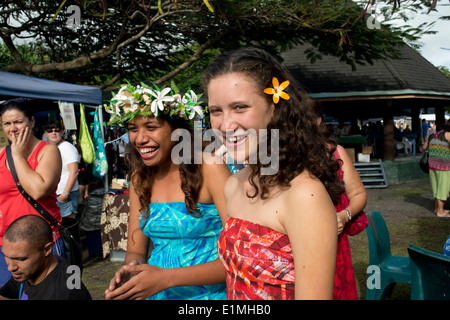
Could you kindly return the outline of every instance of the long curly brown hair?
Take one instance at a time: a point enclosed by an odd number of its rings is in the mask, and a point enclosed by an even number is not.
[[[278,152],[279,162],[279,168],[277,173],[272,175],[261,175],[261,169],[270,167],[271,163],[263,165],[258,159],[257,164],[250,164],[251,171],[249,182],[254,189],[254,193],[246,195],[253,198],[259,195],[263,199],[267,198],[271,189],[275,187],[288,188],[293,179],[306,170],[318,178],[325,186],[334,204],[338,204],[344,189],[343,184],[338,177],[339,162],[331,156],[336,147],[330,147],[324,133],[317,124],[317,114],[313,101],[297,83],[288,70],[283,66],[271,55],[263,50],[255,48],[242,48],[222,54],[210,64],[204,73],[202,81],[203,90],[207,93],[207,87],[210,81],[219,76],[231,73],[241,73],[254,80],[254,82],[262,96],[266,98],[269,105],[273,103],[272,96],[263,93],[264,88],[272,87],[272,78],[276,77],[280,83],[286,80],[290,81],[289,85],[284,91],[290,96],[289,100],[281,99],[275,106],[274,114],[267,128],[269,133],[273,129],[279,130],[279,150],[272,150],[271,139],[267,141],[268,156],[270,157],[272,152]]]
[[[151,193],[157,168],[145,165],[137,150],[131,144],[127,144],[126,163],[129,169],[131,181],[135,187],[135,191],[139,197],[142,212],[147,219],[150,213]],[[181,188],[185,196],[185,201],[189,214],[196,216],[200,216],[201,214],[197,205],[200,189],[203,183],[203,178],[201,170],[201,164],[195,164],[193,160],[195,151],[193,144],[195,139],[191,139],[191,154],[187,163],[183,162],[179,165],[179,169],[181,180]],[[193,138],[193,131],[186,121],[180,119],[170,118],[162,115],[157,118],[163,121],[167,121],[174,132],[177,128],[188,130]],[[185,150],[183,148],[180,153],[181,158],[185,156],[182,154]]]

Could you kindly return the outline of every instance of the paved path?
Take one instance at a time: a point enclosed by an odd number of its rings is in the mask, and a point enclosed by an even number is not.
[[[385,216],[394,217],[399,215],[417,218],[424,217],[433,217],[434,203],[434,199],[432,193],[430,184],[428,179],[422,179],[396,184],[390,184],[386,189],[367,189],[368,199],[365,210],[366,212],[378,210]]]

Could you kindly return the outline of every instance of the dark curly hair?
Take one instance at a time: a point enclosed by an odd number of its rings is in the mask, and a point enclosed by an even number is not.
[[[148,218],[150,211],[151,190],[153,185],[156,168],[145,165],[137,150],[129,143],[127,147],[125,160],[130,172],[131,181],[135,187],[135,192],[138,195],[144,217]],[[194,164],[194,139],[191,139],[191,154],[189,159],[193,160],[187,163],[182,162],[179,167],[181,182],[181,188],[185,196],[185,201],[189,214],[196,216],[200,216],[201,214],[197,205],[200,189],[203,182],[203,178],[201,170],[201,164]],[[167,121],[173,130],[179,129],[177,128],[188,130],[190,134],[194,134],[192,128],[188,125],[186,121],[168,117],[161,115],[156,119],[163,121]],[[183,157],[185,155],[179,154]]]
[[[253,198],[259,195],[262,199],[266,198],[272,188],[278,186],[284,188],[290,187],[291,181],[305,170],[317,177],[325,186],[334,204],[338,204],[345,187],[338,177],[339,162],[331,156],[335,148],[330,146],[324,133],[317,124],[318,119],[316,107],[313,101],[297,83],[288,70],[283,66],[271,55],[263,50],[255,48],[241,48],[221,55],[206,68],[202,80],[202,85],[206,95],[209,82],[216,77],[231,73],[241,73],[253,79],[259,91],[267,100],[268,104],[272,104],[272,96],[263,93],[264,88],[272,87],[272,78],[276,77],[280,83],[286,80],[290,81],[289,85],[284,91],[291,96],[289,100],[281,99],[275,106],[274,114],[267,128],[269,133],[273,129],[279,130],[279,150],[271,150],[271,138],[267,142],[267,149],[270,157],[270,152],[278,152],[279,158],[279,168],[277,173],[273,175],[261,175],[261,169],[270,165],[260,163],[259,158],[256,164],[249,164],[251,171],[249,182],[254,188],[254,193],[248,196]]]

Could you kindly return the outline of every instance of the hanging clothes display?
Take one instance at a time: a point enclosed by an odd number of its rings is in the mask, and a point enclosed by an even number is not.
[[[109,172],[113,178],[122,178],[128,180],[127,173],[128,168],[125,161],[126,147],[129,141],[129,136],[125,129],[121,128],[115,128],[109,131],[109,136],[105,134],[105,140],[109,140],[104,143],[108,161],[109,168]]]
[[[93,134],[94,138],[95,158],[93,166],[93,175],[99,178],[104,177],[108,172],[108,164],[106,156],[104,144],[102,136],[98,113],[99,109],[97,109],[94,114],[94,127]]]
[[[79,142],[82,153],[83,158],[85,163],[90,164],[94,163],[95,157],[95,151],[94,147],[89,131],[86,121],[85,112],[85,108],[83,104],[80,104],[80,121],[79,138]]]

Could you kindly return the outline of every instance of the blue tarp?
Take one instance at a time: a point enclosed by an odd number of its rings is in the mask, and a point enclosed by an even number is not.
[[[20,97],[34,99],[40,99],[56,101],[62,101],[76,103],[80,103],[97,106],[102,104],[102,92],[100,88],[66,83],[37,78],[3,71],[0,71],[0,100],[5,100],[17,97]]]

